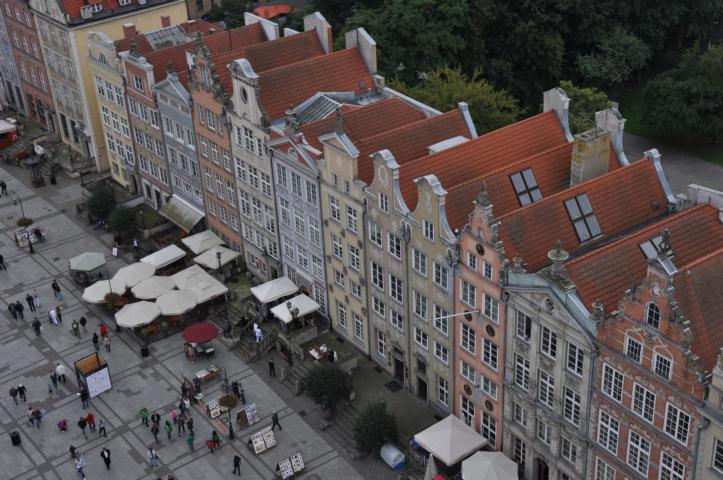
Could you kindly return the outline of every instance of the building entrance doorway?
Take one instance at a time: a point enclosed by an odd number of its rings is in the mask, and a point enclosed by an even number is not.
[[[398,381],[404,386],[404,361],[396,356],[393,357],[394,371],[394,378]]]
[[[547,464],[546,464],[544,460],[538,458],[536,461],[537,473],[536,480],[549,480],[549,468]]]
[[[426,401],[427,399],[428,392],[427,391],[427,384],[426,380],[422,379],[421,377],[417,377],[417,395],[422,399]]]

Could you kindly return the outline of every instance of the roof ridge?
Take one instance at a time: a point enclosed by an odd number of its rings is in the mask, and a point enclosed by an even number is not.
[[[677,272],[674,274],[677,275],[688,269],[694,268],[704,263],[713,258],[723,254],[723,244],[718,249],[713,251],[686,264],[681,266],[677,266]]]
[[[441,114],[419,119],[407,124],[398,126],[384,132],[382,132],[356,140],[360,142],[375,140],[376,138],[386,136],[399,131],[410,128],[421,123],[448,117],[445,116],[451,116],[456,113],[456,115],[460,113],[459,107],[442,113]],[[406,104],[402,99],[396,99],[398,100]],[[419,157],[421,158],[427,158],[426,157]]]
[[[660,231],[662,227],[685,217],[686,218],[701,210],[708,208],[715,209],[711,204],[703,203],[690,208],[681,212],[669,216],[649,224],[627,236],[618,238],[611,242],[600,246],[579,256],[575,256],[566,263],[566,267],[579,263],[588,258],[611,250],[626,242],[630,241],[634,236],[642,235],[647,232]]]
[[[259,50],[263,46],[268,46],[268,44],[273,44],[274,46],[281,45],[291,42],[292,40],[307,36],[315,36],[315,30],[308,30],[310,31],[301,32],[293,35],[289,35],[269,40],[255,44],[249,46],[249,50],[253,51],[256,46]]]
[[[303,67],[315,61],[330,61],[331,58],[336,58],[349,55],[359,51],[358,47],[354,47],[321,55],[306,59],[300,61],[279,66],[261,73],[260,77],[268,77],[280,71],[295,68]]]

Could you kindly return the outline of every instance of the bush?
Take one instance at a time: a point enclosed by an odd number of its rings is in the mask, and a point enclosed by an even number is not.
[[[222,406],[228,408],[229,410],[234,408],[238,403],[238,399],[235,395],[229,394],[230,395],[225,395],[221,397],[218,401],[220,406]]]
[[[115,233],[122,238],[128,238],[135,233],[136,221],[134,210],[124,207],[117,207],[111,214],[109,218],[109,224],[111,231]]]
[[[397,431],[396,420],[393,414],[386,411],[386,402],[378,402],[369,405],[365,408],[357,419],[354,428],[354,438],[360,450],[368,452],[377,451],[385,444],[393,440],[397,437]]]
[[[94,220],[98,218],[107,219],[116,206],[116,203],[112,189],[108,185],[100,184],[95,187],[87,203],[88,209],[92,219]]]
[[[304,387],[313,400],[322,405],[323,408],[333,410],[338,402],[348,397],[350,390],[347,375],[336,365],[327,363],[314,367],[307,375],[304,379]]]
[[[16,220],[16,225],[19,227],[25,227],[29,226],[33,224],[33,218],[21,217]]]

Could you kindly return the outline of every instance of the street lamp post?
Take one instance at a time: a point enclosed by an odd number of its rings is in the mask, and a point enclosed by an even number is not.
[[[231,414],[231,408],[229,407],[227,411],[229,427],[229,431],[228,438],[231,440],[235,439],[235,436],[233,428],[233,424]],[[229,397],[229,387],[226,369],[224,368],[224,378],[226,394],[227,398]]]

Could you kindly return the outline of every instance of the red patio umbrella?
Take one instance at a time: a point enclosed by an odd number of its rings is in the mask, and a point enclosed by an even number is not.
[[[214,324],[206,322],[200,322],[189,326],[184,329],[182,336],[187,342],[201,344],[206,343],[214,339],[217,335],[219,330],[217,326]]]

